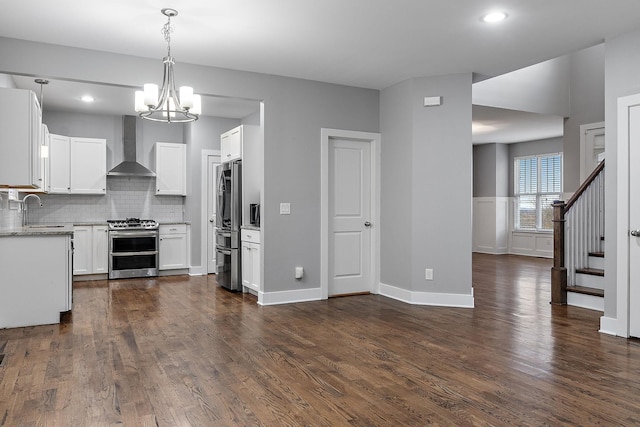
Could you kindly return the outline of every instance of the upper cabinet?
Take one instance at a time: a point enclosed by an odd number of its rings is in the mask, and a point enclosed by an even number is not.
[[[76,138],[72,137],[70,140],[70,159],[71,165],[70,174],[71,194],[106,194],[106,140],[93,138]]]
[[[242,157],[243,145],[243,127],[242,125],[221,134],[221,162],[226,162],[243,158]]]
[[[41,148],[42,116],[40,106],[34,93],[28,90],[4,88],[0,88],[0,186],[31,188],[42,188],[43,182],[41,167]]]
[[[51,134],[49,141],[49,173],[48,186],[50,194],[106,194],[106,139],[69,137]]]
[[[156,142],[155,149],[156,195],[177,195],[186,196],[186,144],[174,143]]]

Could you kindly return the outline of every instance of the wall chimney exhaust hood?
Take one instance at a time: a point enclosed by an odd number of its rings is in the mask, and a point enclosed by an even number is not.
[[[136,161],[136,116],[123,116],[123,162],[116,166],[107,173],[108,176],[128,176],[151,177],[156,177],[155,173]]]

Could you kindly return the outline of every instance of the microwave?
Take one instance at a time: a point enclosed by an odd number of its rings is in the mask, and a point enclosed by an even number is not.
[[[260,204],[250,204],[250,224],[254,226],[259,227],[260,225]]]

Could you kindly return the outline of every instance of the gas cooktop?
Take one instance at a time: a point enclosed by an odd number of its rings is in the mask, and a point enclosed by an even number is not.
[[[159,226],[158,222],[154,220],[146,219],[143,220],[138,218],[127,218],[123,220],[107,220],[108,225],[110,229],[157,229]]]

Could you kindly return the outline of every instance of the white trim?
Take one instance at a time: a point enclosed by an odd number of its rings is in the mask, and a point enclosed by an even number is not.
[[[189,268],[189,273],[188,271],[189,276],[201,276],[207,274],[203,272],[202,266],[192,266],[190,267]]]
[[[394,286],[380,283],[380,295],[381,295],[413,305],[422,305],[448,307],[469,308],[473,308],[474,304],[473,287],[470,295],[460,294],[433,293],[429,292],[419,292],[411,291]]]
[[[602,128],[604,132],[605,122],[597,122],[588,124],[580,125],[580,182],[583,182],[588,176],[591,172],[586,172],[586,134],[588,131],[600,129]]]
[[[567,305],[572,306],[584,308],[604,312],[604,298],[599,296],[583,294],[572,292],[567,292]]]
[[[208,251],[207,222],[208,221],[207,214],[207,188],[208,184],[207,180],[208,174],[208,156],[221,156],[220,150],[215,150],[203,149],[201,153],[201,256],[200,275],[206,275],[208,270],[208,262],[207,255]],[[191,266],[190,271],[199,268],[196,266]]]
[[[629,323],[629,267],[630,263],[628,230],[629,226],[629,180],[630,176],[629,169],[629,109],[634,106],[640,105],[640,94],[617,98],[617,175],[616,179],[617,195],[616,218],[616,239],[617,258],[616,262],[617,284],[617,302],[616,306],[617,316],[617,336],[629,337],[630,328]]]
[[[370,275],[372,284],[371,293],[379,293],[380,261],[380,250],[379,246],[380,238],[380,200],[379,193],[380,185],[381,133],[375,133],[322,128],[321,133],[321,260],[321,281],[320,286],[322,299],[328,299],[328,261],[329,257],[328,236],[329,229],[328,224],[328,201],[329,191],[328,187],[329,143],[330,139],[334,138],[353,139],[371,143],[371,215],[373,224],[371,238],[371,268]]]
[[[509,253],[509,225],[510,207],[512,200],[510,197],[473,197],[473,252],[484,253],[498,255]]]
[[[321,288],[312,288],[308,289],[302,289],[286,291],[266,292],[260,291],[258,294],[258,304],[263,306],[284,304],[304,302],[317,301],[321,300],[322,294]]]
[[[600,328],[599,332],[610,335],[616,335],[617,328],[618,322],[616,318],[612,318],[601,316],[600,321]]]

